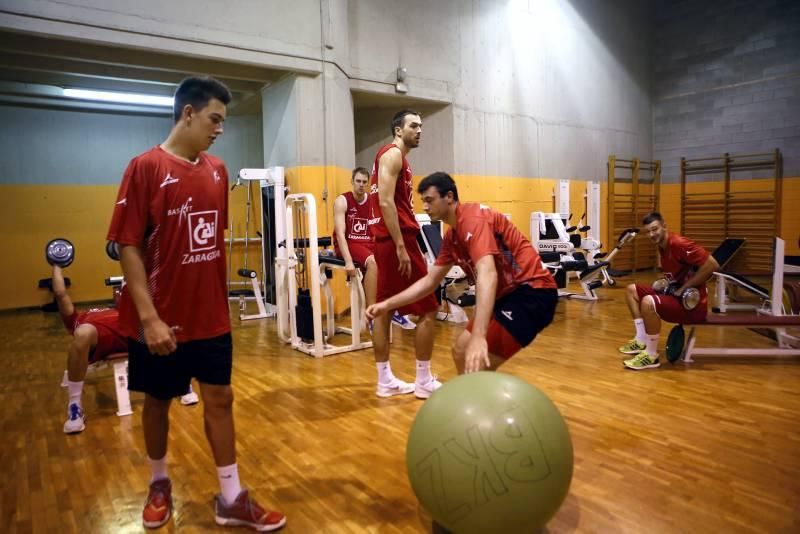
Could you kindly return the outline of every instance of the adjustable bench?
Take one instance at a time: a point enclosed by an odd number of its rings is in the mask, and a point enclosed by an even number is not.
[[[679,352],[679,358],[686,362],[693,362],[693,356],[700,355],[739,356],[765,356],[769,357],[800,356],[800,338],[786,332],[787,328],[800,328],[800,315],[788,315],[784,313],[782,303],[784,254],[785,244],[781,238],[775,238],[772,286],[772,298],[766,289],[760,288],[770,305],[769,309],[762,307],[756,310],[759,313],[725,315],[714,313],[708,315],[705,321],[698,323],[686,323],[691,327],[686,344]],[[774,331],[778,347],[760,349],[754,348],[696,348],[695,327],[707,325],[721,327],[766,328]],[[678,354],[678,342],[673,342],[676,346],[672,346],[668,339],[667,356]],[[681,341],[682,335],[677,335],[674,339]],[[742,239],[738,246],[734,251],[741,247]],[[674,338],[672,332],[669,338]],[[718,280],[718,287],[722,284]]]

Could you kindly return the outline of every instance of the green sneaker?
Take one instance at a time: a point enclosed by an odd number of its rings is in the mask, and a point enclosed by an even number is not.
[[[646,346],[640,342],[634,337],[623,345],[618,348],[619,352],[629,355],[635,355],[644,350],[645,350]]]
[[[660,367],[657,354],[652,356],[643,350],[632,358],[624,361],[625,367],[635,370],[640,370]]]

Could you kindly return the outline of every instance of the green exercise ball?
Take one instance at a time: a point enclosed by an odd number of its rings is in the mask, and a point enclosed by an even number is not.
[[[417,498],[439,524],[458,534],[532,532],[546,524],[558,510],[567,495],[573,472],[573,448],[566,423],[552,401],[537,388],[518,378],[504,373],[480,372],[460,376],[446,383],[427,400],[417,414],[408,437],[406,456],[408,476]]]

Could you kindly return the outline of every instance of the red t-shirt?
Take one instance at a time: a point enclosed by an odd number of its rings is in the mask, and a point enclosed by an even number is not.
[[[413,175],[407,160],[403,157],[401,170],[397,177],[394,198],[401,232],[414,235],[419,234],[419,227],[413,212]],[[383,240],[391,237],[383,220],[378,189],[378,173],[380,158],[389,150],[393,148],[399,149],[395,144],[389,144],[382,147],[378,152],[375,158],[370,180],[369,202],[371,211],[370,222],[370,231],[376,240]]]
[[[477,203],[459,203],[456,208],[456,225],[447,232],[435,264],[441,266],[459,264],[472,282],[476,280],[475,264],[486,255],[493,255],[498,276],[496,299],[503,297],[524,283],[536,288],[557,288],[555,280],[542,263],[540,257],[527,238],[502,214],[492,209]]]
[[[667,245],[665,249],[658,247],[662,272],[670,275],[666,277],[682,285],[709,259],[709,253],[695,242],[669,231],[667,238]],[[705,282],[698,287],[701,294],[701,305],[705,305],[707,301],[707,290]]]
[[[82,312],[75,311],[70,317],[62,317],[63,323],[68,331],[72,336],[77,327],[84,324],[90,324],[96,327],[101,327],[115,332],[119,332],[119,313],[117,309],[109,308],[90,309]]]
[[[348,243],[355,242],[370,247],[372,243],[372,236],[369,227],[368,222],[370,218],[370,205],[368,195],[360,204],[356,199],[352,192],[347,192],[342,195],[346,200],[347,204],[345,215],[345,238]],[[337,237],[335,231],[333,237],[334,245],[338,251]]]
[[[227,226],[228,176],[222,160],[203,152],[193,164],[156,147],[130,161],[121,183],[107,239],[123,244],[141,247],[151,296],[160,319],[175,330],[178,341],[212,338],[231,331],[227,293],[224,231]],[[143,339],[138,315],[126,285],[124,284],[119,305],[121,326],[126,335],[135,339]]]

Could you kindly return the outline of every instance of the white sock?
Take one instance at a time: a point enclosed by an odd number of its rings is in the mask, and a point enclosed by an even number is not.
[[[646,335],[646,351],[650,356],[655,358],[657,355],[657,350],[660,334],[654,335]]]
[[[167,466],[166,455],[162,458],[157,460],[147,457],[150,463],[151,469],[151,483],[158,480],[167,479],[168,477],[167,470]]]
[[[395,378],[392,372],[389,361],[384,362],[376,362],[376,366],[378,371],[378,383],[386,385],[393,383]]]
[[[433,379],[431,372],[431,361],[426,361],[416,360],[416,382],[424,384],[428,382]]]
[[[633,320],[636,331],[636,335],[635,335],[637,342],[643,345],[646,343],[647,335],[645,329],[644,321],[641,317]]]
[[[218,476],[221,490],[222,497],[226,504],[229,505],[233,504],[237,497],[238,497],[242,490],[240,483],[237,464],[235,463],[227,466],[217,467]]]
[[[69,404],[75,404],[82,408],[82,404],[81,400],[82,394],[82,390],[84,382],[80,381],[75,382],[67,380],[67,386],[69,397]]]

